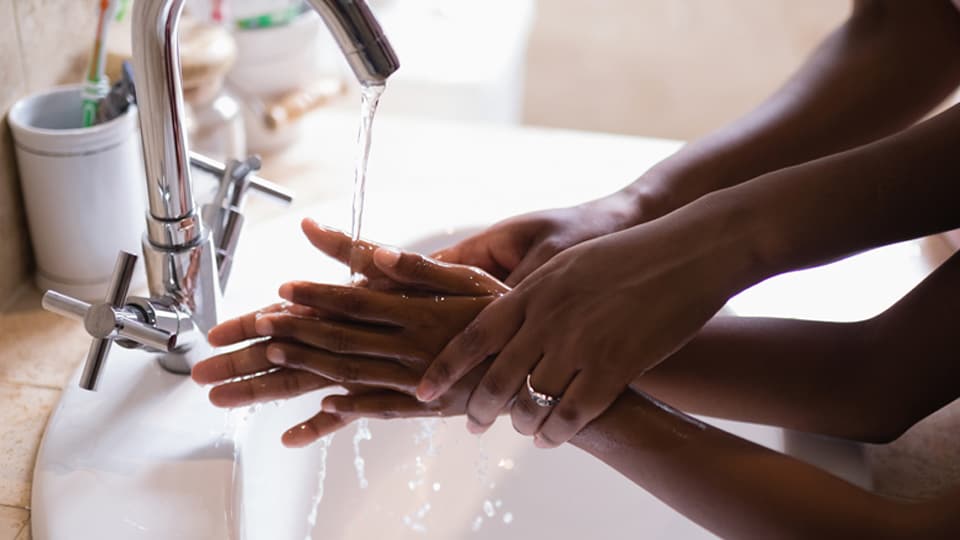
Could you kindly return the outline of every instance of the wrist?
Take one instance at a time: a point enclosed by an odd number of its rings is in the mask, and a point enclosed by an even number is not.
[[[669,183],[660,175],[653,171],[649,171],[636,180],[613,194],[590,202],[585,205],[612,217],[617,225],[616,230],[627,229],[659,217],[668,213],[675,209],[668,188]]]
[[[678,211],[677,218],[687,230],[688,237],[692,239],[691,252],[700,258],[705,276],[710,276],[719,290],[723,290],[728,298],[773,275],[767,244],[768,228],[764,226],[759,207],[748,202],[734,187],[709,193]]]

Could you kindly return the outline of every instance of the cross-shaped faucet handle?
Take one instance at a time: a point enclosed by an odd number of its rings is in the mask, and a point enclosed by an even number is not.
[[[109,351],[114,341],[119,339],[152,349],[168,352],[176,348],[176,335],[152,325],[148,315],[139,305],[127,303],[127,297],[137,259],[136,255],[121,250],[103,303],[91,304],[51,290],[44,294],[42,304],[45,309],[71,318],[82,320],[86,330],[93,338],[79,385],[86,390],[95,390]]]

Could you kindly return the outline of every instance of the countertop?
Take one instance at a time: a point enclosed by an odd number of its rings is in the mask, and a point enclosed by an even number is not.
[[[444,201],[468,197],[480,204],[494,205],[503,217],[532,209],[572,204],[613,191],[678,146],[676,142],[621,136],[557,130],[427,122],[410,118],[378,117],[372,149],[367,212],[390,203],[389,193],[399,190],[420,190],[423,194],[423,206],[409,210],[416,213],[430,212],[438,226],[455,221]],[[0,540],[29,539],[29,511],[33,462],[48,415],[57,402],[64,385],[85,354],[89,339],[79,324],[45,312],[39,307],[40,291],[25,283],[17,296],[0,305],[0,523]],[[252,227],[288,212],[305,213],[319,201],[343,200],[342,212],[313,218],[336,227],[348,228],[353,177],[352,169],[357,119],[354,115],[323,111],[307,120],[301,141],[283,154],[266,158],[262,175],[297,191],[297,201],[288,209],[251,197],[247,223]],[[946,243],[936,238],[918,242],[917,261],[932,269],[952,252]],[[524,195],[520,199],[537,201],[536,206],[524,205],[506,193],[492,192],[485,184],[484,177],[504,169],[515,180],[511,191]],[[908,443],[873,458],[883,464],[917,463],[916,443]],[[424,170],[447,171],[448,181],[438,181],[437,177],[405,175],[402,181],[391,177],[391,169],[415,170],[418,163],[430,163]],[[523,183],[525,177],[551,178],[556,189],[546,190]],[[389,230],[370,231],[376,240],[391,242]],[[931,468],[930,459],[923,459],[921,465]],[[941,419],[950,412],[934,415]]]

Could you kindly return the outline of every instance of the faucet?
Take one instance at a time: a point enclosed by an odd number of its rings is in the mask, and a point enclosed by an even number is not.
[[[293,198],[286,190],[253,174],[260,168],[256,157],[222,164],[189,151],[184,124],[181,69],[179,56],[178,27],[185,0],[137,0],[132,19],[134,69],[149,206],[142,248],[145,259],[150,298],[126,297],[137,257],[121,251],[104,303],[90,304],[53,291],[46,291],[42,304],[45,309],[82,321],[93,339],[80,380],[80,387],[95,391],[112,344],[161,352],[159,363],[170,372],[188,374],[191,366],[209,352],[205,334],[218,323],[220,305],[243,220],[242,205],[248,188],[289,203]],[[360,85],[381,85],[400,66],[395,53],[364,0],[308,0],[330,29]],[[190,165],[222,176],[215,201],[199,210],[193,196]]]

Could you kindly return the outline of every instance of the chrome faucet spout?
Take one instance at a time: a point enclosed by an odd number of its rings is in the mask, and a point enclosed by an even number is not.
[[[378,22],[363,0],[308,0],[325,22],[339,46],[359,82],[364,85],[383,85],[387,78],[399,68],[399,61],[392,47],[383,32]]]
[[[140,0],[135,4],[132,25],[134,66],[149,200],[148,235],[151,242],[159,246],[177,246],[195,242],[203,233],[192,218],[198,214],[191,187],[190,162],[185,126],[178,35],[179,22],[186,0]],[[381,84],[399,67],[397,56],[372,13],[364,0],[309,0],[310,5],[318,12],[333,35],[359,82],[364,85]]]
[[[129,282],[135,258],[132,254],[121,254],[114,278],[115,287],[103,303],[91,305],[51,291],[44,298],[44,308],[67,316],[83,319],[93,340],[81,386],[95,389],[111,343],[161,352],[160,363],[170,371],[188,374],[193,363],[207,354],[205,335],[219,320],[220,299],[228,277],[243,217],[241,206],[248,187],[288,203],[291,197],[284,189],[252,174],[260,166],[257,158],[223,164],[190,153],[186,134],[178,37],[179,22],[186,0],[139,0],[135,3],[132,21],[133,64],[149,205],[143,248],[150,298],[126,298],[126,286]],[[399,66],[396,55],[364,0],[308,0],[329,27],[359,82],[364,85],[381,85]],[[195,203],[191,178],[191,165],[223,175],[217,201],[200,211]]]

